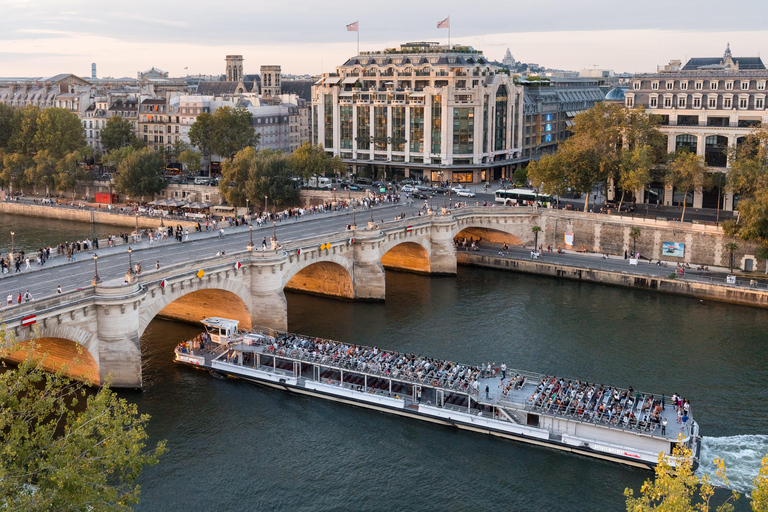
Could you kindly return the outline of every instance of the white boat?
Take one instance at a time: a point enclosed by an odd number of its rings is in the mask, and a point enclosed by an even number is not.
[[[683,443],[695,453],[694,466],[698,466],[700,444],[699,425],[692,419],[689,406],[681,424],[674,406],[663,396],[517,370],[508,369],[504,380],[499,368],[458,364],[447,361],[265,329],[241,332],[235,320],[214,317],[202,320],[207,332],[176,347],[175,361],[284,390],[432,422],[651,470],[657,464],[660,452],[670,456],[676,443]]]

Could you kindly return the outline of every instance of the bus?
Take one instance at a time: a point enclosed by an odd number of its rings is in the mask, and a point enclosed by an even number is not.
[[[516,204],[523,204],[542,203],[549,202],[552,198],[547,194],[542,194],[538,193],[534,190],[528,189],[500,189],[495,192],[495,202],[510,206]]]

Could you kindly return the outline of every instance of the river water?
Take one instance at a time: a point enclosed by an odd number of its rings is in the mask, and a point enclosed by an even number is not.
[[[141,475],[142,503],[138,510],[488,510],[499,506],[507,510],[624,510],[624,487],[638,489],[649,473],[613,464],[306,397],[299,397],[233,379],[219,380],[205,372],[172,364],[173,345],[199,332],[197,328],[156,319],[143,336],[145,392],[127,396],[153,417],[149,429],[153,440],[167,438],[170,450],[159,465]],[[645,292],[479,269],[460,268],[458,276],[437,278],[388,272],[386,303],[353,303],[295,294],[288,295],[290,331],[478,364],[489,361],[519,368],[650,391],[682,394],[690,399],[705,438],[704,456],[725,458],[734,487],[746,489],[768,447],[766,380],[768,312]]]
[[[199,327],[154,319],[141,338],[145,391],[120,393],[152,417],[148,429],[152,443],[167,438],[169,450],[158,465],[141,474],[142,498],[138,511],[283,510],[624,510],[623,490],[629,486],[637,491],[650,472],[326,401],[293,395],[233,379],[216,379],[204,371],[173,364],[173,346],[201,331]],[[768,388],[765,378],[768,361],[768,311],[633,290],[497,271],[460,267],[457,277],[433,277],[387,272],[386,303],[356,303],[288,293],[290,331],[475,364],[489,361],[517,368],[670,395],[675,392],[689,398],[704,437],[702,471],[712,471],[711,459],[724,457],[733,487],[747,491],[763,454],[768,453]],[[99,227],[68,223],[47,236],[40,233],[53,224],[47,220],[0,216],[0,222],[38,244],[99,233]],[[747,501],[741,499],[736,510],[748,510]]]

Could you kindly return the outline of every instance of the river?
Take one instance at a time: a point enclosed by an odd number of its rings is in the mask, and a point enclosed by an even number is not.
[[[651,473],[623,466],[326,401],[293,395],[233,379],[216,379],[204,371],[173,364],[173,346],[202,330],[198,327],[155,319],[142,336],[144,392],[120,392],[152,417],[148,429],[152,443],[167,438],[169,450],[158,465],[143,472],[140,511],[359,510],[624,510],[624,488],[638,489]],[[701,472],[712,472],[712,458],[724,457],[733,487],[746,491],[768,447],[768,389],[765,379],[768,362],[768,311],[648,292],[460,266],[457,277],[430,277],[388,271],[385,303],[349,302],[288,293],[289,329],[296,332],[476,364],[489,361],[518,368],[670,395],[676,391],[691,400],[693,413],[704,435]],[[34,246],[120,229],[67,222],[57,228],[48,220],[0,215],[0,222]],[[748,510],[747,500],[741,499],[736,510]]]
[[[168,438],[169,454],[142,475],[142,504],[136,510],[472,510],[498,507],[507,510],[624,510],[624,487],[638,489],[650,473],[613,464],[306,397],[300,397],[232,379],[218,380],[205,372],[172,364],[173,345],[199,332],[197,328],[156,319],[143,336],[145,392],[127,395],[153,417],[149,429],[152,439]],[[291,331],[476,364],[489,361],[519,368],[650,391],[682,394],[691,400],[704,437],[704,455],[725,457],[733,486],[745,490],[768,448],[768,396],[765,383],[768,317],[767,311],[644,292],[480,269],[460,268],[458,276],[438,278],[387,272],[387,303],[354,303],[296,294],[289,294],[289,327]]]

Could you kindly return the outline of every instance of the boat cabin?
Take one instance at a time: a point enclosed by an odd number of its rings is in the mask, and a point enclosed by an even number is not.
[[[206,331],[210,336],[212,342],[218,344],[226,344],[232,341],[234,337],[238,332],[238,327],[239,321],[217,317],[204,318],[201,323],[205,326]]]

